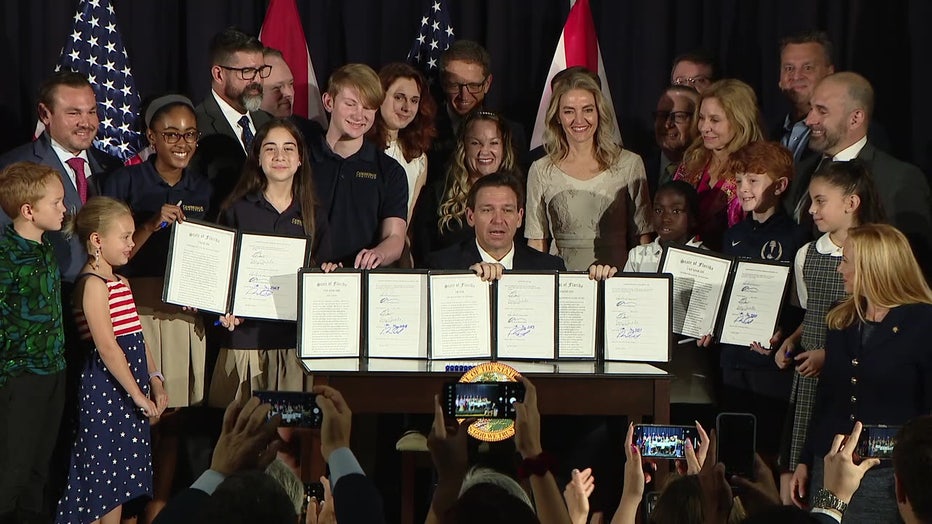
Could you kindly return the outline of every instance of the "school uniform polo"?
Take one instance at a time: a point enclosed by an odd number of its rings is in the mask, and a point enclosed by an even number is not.
[[[806,228],[795,223],[780,206],[778,212],[762,223],[755,221],[750,213],[744,220],[727,229],[723,237],[723,253],[733,257],[778,262],[792,263],[797,252],[809,239],[809,233]],[[742,369],[775,367],[772,356],[763,355],[749,350],[743,346],[722,345],[720,364],[724,368],[737,368]],[[800,316],[798,311],[788,311],[789,306],[785,303],[780,323],[785,326],[787,321]],[[766,347],[770,340],[761,340],[760,343]]]
[[[299,204],[293,202],[291,206],[281,213],[260,194],[248,194],[220,213],[220,223],[246,233],[274,234],[279,236],[306,237]],[[296,347],[297,332],[295,323],[253,319],[247,319],[232,332],[224,332],[228,339],[221,344],[223,348],[238,349],[280,349]],[[327,220],[320,207],[315,218],[315,237],[312,241],[310,260],[319,262],[330,261]]]
[[[206,177],[191,169],[184,169],[180,180],[173,186],[168,184],[156,171],[154,155],[145,162],[119,169],[104,180],[102,191],[103,195],[122,200],[131,207],[137,229],[157,215],[164,204],[176,205],[182,201],[181,207],[187,219],[204,219],[209,211],[212,192],[212,187]],[[164,227],[153,233],[137,253],[120,272],[127,277],[164,277],[172,227]]]
[[[398,162],[381,151],[371,142],[365,140],[359,151],[346,158],[334,153],[326,142],[324,134],[311,141],[310,151],[313,161],[313,173],[319,205],[325,209],[328,222],[333,231],[331,248],[334,260],[352,266],[358,251],[376,246],[381,241],[381,223],[388,218],[407,219],[408,184],[404,170]]]

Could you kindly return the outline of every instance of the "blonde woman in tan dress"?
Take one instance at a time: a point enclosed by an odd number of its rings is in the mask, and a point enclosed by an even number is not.
[[[614,112],[603,96],[597,83],[586,73],[575,73],[556,85],[547,113],[547,126],[544,132],[544,146],[547,156],[535,162],[529,170],[525,225],[525,235],[532,248],[562,256],[569,270],[586,270],[594,263],[624,266],[630,247],[651,241],[649,190],[642,160],[639,156],[620,147],[612,136]]]

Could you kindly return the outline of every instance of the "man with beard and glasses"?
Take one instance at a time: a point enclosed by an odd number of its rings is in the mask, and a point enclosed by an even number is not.
[[[214,188],[210,209],[217,210],[236,184],[253,138],[259,128],[271,119],[270,115],[260,110],[263,99],[263,80],[270,75],[272,67],[265,63],[263,55],[264,46],[258,39],[233,28],[228,28],[213,37],[209,47],[210,60],[211,92],[196,109],[197,125],[202,134],[197,151],[191,162],[192,169],[207,176]]]
[[[809,112],[805,122],[810,129],[809,148],[821,154],[820,164],[857,159],[867,167],[874,181],[888,222],[904,233],[909,239],[915,255],[927,278],[932,274],[932,210],[930,206],[930,188],[925,176],[918,167],[895,158],[876,147],[868,137],[868,128],[874,105],[874,91],[867,79],[854,72],[842,72],[827,76],[818,84],[812,94]],[[808,198],[800,200],[801,209],[809,209]]]

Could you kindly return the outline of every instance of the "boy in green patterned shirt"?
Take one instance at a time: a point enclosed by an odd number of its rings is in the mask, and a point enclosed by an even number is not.
[[[0,522],[24,522],[37,520],[46,513],[43,499],[50,461],[63,411],[65,383],[64,335],[62,323],[61,279],[54,251],[44,232],[61,230],[65,212],[63,184],[58,170],[27,161],[10,165],[0,173],[0,207],[14,222],[0,232]]]

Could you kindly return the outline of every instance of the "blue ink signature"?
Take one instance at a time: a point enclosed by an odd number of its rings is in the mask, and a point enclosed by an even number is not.
[[[245,292],[245,296],[250,296],[267,297],[272,296],[276,291],[280,289],[280,286],[275,286],[267,284],[255,284]]]
[[[524,337],[531,333],[535,329],[535,325],[531,324],[517,324],[509,331],[508,336],[520,337]]]
[[[757,313],[746,312],[742,312],[737,315],[733,322],[739,324],[743,324],[747,325],[752,324],[757,317],[759,317]]]
[[[395,335],[403,333],[407,329],[408,325],[406,324],[397,324],[385,323],[379,334],[390,335]]]
[[[631,327],[627,328],[620,328],[615,338],[624,339],[639,339],[643,333],[643,328],[639,327]]]

